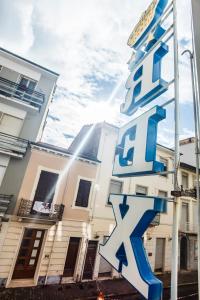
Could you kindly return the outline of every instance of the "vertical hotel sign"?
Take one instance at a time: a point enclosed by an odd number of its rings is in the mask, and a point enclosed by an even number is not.
[[[158,300],[162,299],[162,293],[163,287],[162,282],[155,277],[151,269],[143,244],[142,237],[157,213],[161,213],[166,212],[167,204],[167,200],[162,198],[154,197],[127,195],[115,195],[113,193],[110,197],[116,221],[116,226],[109,239],[105,244],[100,246],[100,254],[119,272],[134,286],[145,299]],[[161,71],[163,58],[168,55],[169,49],[167,43],[173,35],[173,26],[164,29],[164,21],[169,17],[173,10],[173,3],[168,4],[168,0],[154,0],[145,12],[131,34],[127,44],[133,49],[133,54],[129,62],[130,75],[126,83],[127,94],[124,102],[121,106],[121,113],[125,114],[132,117],[138,109],[151,103],[168,90],[169,86],[175,81],[167,82],[162,78]],[[175,100],[173,99],[166,102],[163,106],[155,105],[137,118],[133,118],[130,122],[120,129],[115,155],[113,170],[113,176],[123,177],[146,176],[159,174],[164,171],[164,165],[156,160],[157,132],[158,123],[166,118],[166,109],[163,107]]]

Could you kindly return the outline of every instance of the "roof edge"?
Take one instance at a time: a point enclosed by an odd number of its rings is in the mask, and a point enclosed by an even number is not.
[[[0,51],[4,52],[17,58],[24,61],[37,67],[58,77],[61,75],[57,73],[56,72],[49,69],[45,67],[41,66],[41,65],[34,62],[21,56],[10,51],[1,47],[0,46]]]

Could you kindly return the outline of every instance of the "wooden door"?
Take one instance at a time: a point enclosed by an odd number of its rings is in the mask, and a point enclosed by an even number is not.
[[[98,242],[96,241],[90,241],[89,240],[88,245],[86,256],[84,267],[83,275],[83,279],[92,279],[93,277],[94,268],[95,264],[97,250]]]
[[[156,241],[156,247],[155,264],[155,271],[159,272],[163,272],[164,270],[164,266],[165,250],[165,239],[163,238],[157,238]]]
[[[70,238],[67,254],[66,261],[65,260],[64,274],[63,272],[64,277],[73,277],[74,275],[75,268],[78,256],[79,249],[80,243],[81,238],[71,237]]]
[[[13,274],[12,279],[18,279],[33,278],[34,276],[37,265],[38,260],[44,236],[44,230],[36,229],[30,229],[26,228],[24,234],[21,244],[17,259],[14,270]]]
[[[187,238],[186,237],[182,237],[180,243],[180,269],[183,270],[187,270],[187,266],[188,254],[187,248],[188,248]]]

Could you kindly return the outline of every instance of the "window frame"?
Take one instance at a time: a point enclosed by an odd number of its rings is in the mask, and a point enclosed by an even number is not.
[[[185,187],[185,189],[189,189],[189,173],[185,172],[186,171],[181,171],[181,184],[184,190],[183,181],[183,176],[186,175],[187,177],[187,187]]]
[[[76,185],[74,195],[73,203],[71,207],[74,209],[85,210],[89,211],[91,209],[90,205],[91,207],[91,202],[93,191],[94,183],[94,179],[86,177],[80,176],[78,176]],[[91,183],[90,191],[88,199],[88,206],[86,207],[78,206],[76,205],[76,201],[78,193],[79,188],[80,180],[90,181]]]
[[[35,91],[38,84],[38,81],[25,75],[21,74],[19,74],[18,80],[17,84],[18,82],[19,86],[22,79],[23,78],[29,81],[30,84],[30,81],[37,83],[35,84],[35,88],[32,90]]]
[[[159,156],[159,160],[162,164],[164,160],[165,161],[167,162],[166,166],[166,170],[164,170],[164,172],[168,172],[169,168],[169,162],[168,158],[163,156]],[[160,174],[160,176],[167,178],[168,178],[168,174]]]
[[[59,181],[60,173],[61,175],[61,170],[58,170],[45,167],[40,165],[41,166],[38,166],[34,182],[32,187],[31,196],[30,194],[30,199],[33,203],[34,199],[34,198],[39,181],[40,177],[42,171],[44,171],[52,173],[58,174],[58,178],[57,182]],[[59,189],[59,185],[57,183],[56,186],[54,196],[51,205],[53,205],[57,202],[57,198]]]
[[[161,192],[166,193],[166,197],[163,198],[168,198],[168,191],[162,190],[158,190],[158,197],[162,197],[163,196],[159,196],[159,192]]]
[[[148,196],[148,187],[143,185],[137,184],[135,185],[135,195],[138,196]],[[141,187],[146,189],[147,193],[144,195],[138,195],[136,194],[137,192],[137,187]]]
[[[111,205],[113,204],[109,203],[110,189],[111,181],[113,181],[121,183],[121,191],[123,195],[124,181],[113,178],[110,178],[108,189],[107,195],[106,206],[111,207],[113,206]]]

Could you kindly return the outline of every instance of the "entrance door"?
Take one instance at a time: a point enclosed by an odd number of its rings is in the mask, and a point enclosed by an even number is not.
[[[33,278],[34,276],[42,244],[44,235],[44,230],[34,229],[30,229],[26,228],[24,234],[21,244],[16,263],[13,274],[12,279],[18,279]]]
[[[165,239],[163,238],[157,238],[156,241],[156,247],[155,264],[155,271],[158,272],[163,272],[164,270],[164,265],[165,249]]]
[[[85,262],[83,274],[83,279],[91,279],[93,278],[93,274],[95,262],[97,250],[98,242],[96,241],[89,241],[88,244],[87,252]]]
[[[70,238],[67,255],[64,270],[64,274],[63,272],[64,277],[73,277],[74,275],[75,268],[77,259],[78,258],[78,254],[80,242],[81,238],[71,237]]]
[[[182,237],[180,243],[180,269],[183,270],[187,270],[187,256],[188,258],[187,251],[187,239],[186,237]]]

